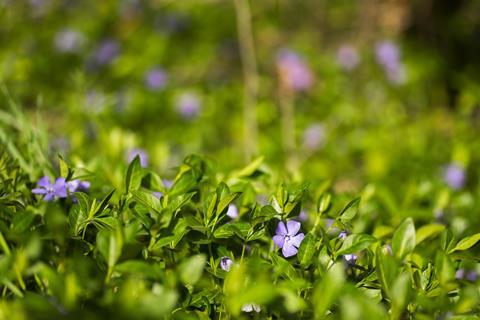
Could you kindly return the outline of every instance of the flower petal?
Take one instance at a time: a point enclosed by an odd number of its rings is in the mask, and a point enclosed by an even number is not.
[[[234,219],[238,217],[238,211],[237,207],[233,204],[230,204],[228,207],[228,209],[226,215],[231,218]]]
[[[298,249],[294,246],[293,245],[291,241],[285,241],[284,245],[282,249],[282,254],[283,252],[284,257],[288,258],[289,257],[296,255],[298,251]]]
[[[34,188],[33,190],[32,188],[32,193],[37,194],[46,194],[46,192],[47,192],[45,188]]]
[[[287,235],[287,228],[286,228],[284,223],[281,220],[278,224],[277,228],[276,229],[276,233],[277,235],[281,235],[283,236]]]
[[[277,247],[282,248],[284,244],[285,240],[285,237],[281,235],[275,235],[273,238],[274,243]]]
[[[301,233],[295,236],[290,238],[289,242],[296,247],[299,248],[300,245],[304,238],[305,237],[303,233]]]
[[[52,193],[46,193],[45,198],[44,196],[43,200],[48,202],[54,200],[54,194]]]
[[[63,198],[67,197],[67,186],[65,182],[65,178],[61,177],[60,177],[58,178],[57,178],[53,186],[54,192],[56,197]]]
[[[42,177],[42,178],[38,180],[37,185],[38,183],[38,186],[46,188],[51,186],[51,182],[49,177],[47,176],[46,176]]]
[[[298,232],[301,226],[301,223],[297,221],[293,220],[289,220],[287,223],[287,227],[288,233],[286,233],[290,236],[295,236]]]

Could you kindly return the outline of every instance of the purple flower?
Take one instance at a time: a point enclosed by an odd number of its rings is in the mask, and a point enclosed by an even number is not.
[[[444,170],[443,177],[446,184],[453,189],[456,190],[460,189],[464,186],[466,178],[464,169],[458,165],[456,164],[449,164]]]
[[[387,77],[389,81],[393,83],[400,84],[405,81],[405,72],[400,60],[400,50],[393,42],[389,41],[384,41],[376,44],[376,59],[379,64],[383,67]]]
[[[154,68],[150,70],[145,74],[145,81],[146,85],[150,90],[155,91],[162,89],[166,86],[167,82],[167,75],[165,71],[163,69],[159,68]]]
[[[477,280],[478,276],[477,272],[473,270],[472,270],[468,272],[466,276],[466,279],[472,282],[475,282]]]
[[[335,233],[339,231],[339,229],[337,227],[333,226],[335,222],[335,220],[330,218],[326,218],[328,219],[325,219],[325,223],[327,230],[328,228],[328,233]]]
[[[348,264],[355,264],[355,263],[357,259],[357,255],[353,254],[346,254],[344,255],[343,256],[343,257]]]
[[[187,119],[191,119],[197,116],[200,111],[201,104],[198,96],[194,93],[186,92],[177,97],[176,102],[176,108],[178,112],[183,118]]]
[[[346,231],[343,231],[339,233],[338,238],[342,240],[346,239],[348,235]]]
[[[234,204],[230,204],[228,207],[228,209],[226,215],[233,219],[238,218],[238,209]]]
[[[304,238],[304,234],[302,233],[297,234],[301,227],[301,223],[292,219],[287,222],[287,226],[285,226],[284,222],[280,221],[276,229],[276,234],[273,238],[274,243],[277,247],[282,248],[282,254],[286,257],[290,257],[296,255],[299,247]]]
[[[455,274],[455,278],[458,280],[463,280],[465,277],[465,269],[461,268],[462,269],[458,269]]]
[[[311,151],[317,150],[320,146],[321,147],[325,140],[325,132],[324,127],[323,125],[319,123],[315,123],[306,128],[304,132],[303,139],[303,144],[305,148]]]
[[[140,165],[143,167],[147,167],[148,165],[148,155],[145,150],[138,148],[133,148],[128,151],[127,159],[129,163],[133,161],[136,156],[138,155],[140,159]]]
[[[85,192],[89,190],[90,186],[90,182],[86,181],[81,181],[77,179],[76,179],[66,182],[66,186],[69,193],[73,193],[78,191],[82,191]]]
[[[163,193],[158,191],[154,192],[151,193],[156,197],[156,198],[161,199],[161,198],[163,195]]]
[[[59,52],[64,53],[70,53],[78,51],[83,44],[85,39],[82,33],[75,30],[68,29],[64,29],[56,33],[55,37],[54,42],[55,49]]]
[[[118,42],[112,39],[108,39],[101,42],[94,52],[94,60],[96,64],[101,65],[105,65],[109,64],[117,57],[120,52],[120,46]]]
[[[337,54],[337,62],[343,69],[348,71],[352,70],[356,68],[360,61],[360,58],[356,49],[353,47],[349,45],[343,45],[338,49]]]
[[[233,264],[234,263],[233,260],[226,256],[225,256],[220,259],[220,265],[221,269],[226,271],[228,272]]]
[[[162,179],[163,184],[165,188],[169,189],[173,186],[174,182],[173,180],[169,179]]]
[[[33,188],[32,193],[40,195],[44,195],[44,201],[51,201],[56,198],[63,198],[67,197],[67,188],[65,178],[61,177],[57,178],[53,185],[48,177],[44,176],[37,182],[38,188]]]
[[[276,62],[281,84],[286,88],[295,91],[305,91],[311,88],[313,81],[313,77],[311,72],[303,60],[299,55],[294,52],[290,50],[284,49],[279,52]]]
[[[308,219],[308,215],[306,211],[305,210],[301,210],[297,218],[298,221],[303,222],[307,221]]]

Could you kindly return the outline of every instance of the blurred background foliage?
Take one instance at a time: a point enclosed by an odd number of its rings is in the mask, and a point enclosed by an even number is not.
[[[187,153],[202,153],[214,159],[217,169],[226,171],[246,164],[254,156],[262,155],[274,173],[286,168],[294,180],[332,181],[337,192],[359,193],[368,184],[375,188],[387,207],[408,208],[409,214],[427,219],[444,217],[445,213],[454,212],[460,232],[467,227],[466,221],[480,222],[478,200],[480,101],[480,1],[349,0],[333,1],[313,0],[291,1],[270,0],[250,2],[219,0],[106,0],[100,1],[46,0],[1,0],[0,5],[0,75],[6,89],[0,98],[0,108],[5,109],[11,96],[26,115],[25,120],[0,112],[2,136],[21,135],[27,145],[30,137],[14,124],[19,121],[31,123],[33,136],[37,128],[45,128],[49,135],[40,139],[53,162],[60,153],[75,166],[98,173],[112,185],[119,185],[131,150],[144,150],[150,167],[170,179],[173,171]],[[254,118],[244,116],[248,98],[253,102]],[[249,36],[251,40],[254,67],[248,68]],[[33,175],[40,177],[44,166],[30,168]],[[248,94],[249,77],[253,84],[253,98]],[[31,148],[34,161],[43,159]],[[248,21],[240,14],[246,8]]]

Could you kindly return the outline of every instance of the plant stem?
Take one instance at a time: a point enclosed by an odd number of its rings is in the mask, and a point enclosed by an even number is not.
[[[258,134],[256,110],[258,87],[258,74],[256,62],[252,29],[250,8],[248,0],[234,0],[236,12],[238,37],[243,71],[244,79],[244,113],[243,117],[244,123],[244,153],[246,162],[250,161],[253,155],[257,153],[257,138]]]
[[[294,105],[292,92],[284,88],[280,88],[279,95],[279,102],[281,114],[281,121],[282,141],[285,157],[285,165],[288,171],[295,173],[297,169],[298,165],[298,158],[296,153],[295,130],[295,124]]]

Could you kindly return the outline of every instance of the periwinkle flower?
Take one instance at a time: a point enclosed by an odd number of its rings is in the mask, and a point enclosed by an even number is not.
[[[443,177],[446,184],[451,188],[455,190],[458,190],[462,188],[465,184],[466,177],[465,174],[465,170],[461,167],[458,165],[454,163],[453,163],[449,165],[444,169]]]
[[[173,186],[174,182],[173,180],[169,179],[162,179],[163,184],[165,188],[169,189]]]
[[[466,278],[468,281],[475,282],[477,280],[478,276],[477,272],[473,270],[469,270],[471,271],[467,272]]]
[[[76,179],[66,182],[66,186],[69,193],[73,193],[79,191],[85,192],[89,190],[90,186],[90,182],[86,181],[82,181],[77,179]]]
[[[348,235],[346,231],[341,231],[338,236],[338,238],[342,240],[346,239]]]
[[[477,280],[478,276],[477,272],[474,270],[467,271],[464,268],[458,269],[455,274],[455,278],[458,280],[467,280],[473,282],[474,282]]]
[[[162,199],[161,198],[163,195],[163,193],[158,191],[154,192],[151,193],[158,199]]]
[[[249,312],[256,311],[254,312],[259,313],[261,311],[261,307],[257,304],[253,303],[248,303],[250,304],[246,304],[241,307],[241,310],[244,312],[251,313]]]
[[[133,148],[128,151],[127,159],[129,163],[132,162],[137,155],[139,156],[140,164],[143,167],[147,167],[148,165],[148,155],[145,150],[138,148]]]
[[[152,90],[153,91],[157,91],[162,89],[166,86],[167,82],[167,73],[161,68],[157,67],[148,71],[145,75],[145,83],[148,89]]]
[[[357,255],[353,254],[346,254],[344,255],[343,256],[343,257],[347,263],[351,265],[355,264],[357,259]]]
[[[311,88],[313,81],[313,76],[310,70],[301,57],[296,53],[290,50],[284,49],[278,54],[276,63],[279,75],[281,85],[287,89],[294,91],[306,91]]]
[[[465,277],[465,273],[466,275],[465,269],[461,268],[462,269],[458,269],[455,274],[455,278],[458,280],[463,280]]]
[[[376,57],[377,61],[383,68],[389,81],[396,84],[402,84],[405,80],[405,73],[404,68],[400,60],[400,50],[393,42],[389,41],[384,41],[376,44]]]
[[[300,231],[301,223],[294,220],[288,220],[286,227],[284,222],[280,221],[276,229],[276,234],[273,238],[274,244],[278,247],[282,249],[283,256],[287,258],[296,255],[299,247],[304,238],[304,233],[298,233],[299,229]]]
[[[304,132],[303,139],[303,144],[305,148],[311,151],[317,150],[321,147],[325,140],[325,132],[324,127],[323,125],[319,123],[315,123],[306,128]]]
[[[234,219],[238,218],[238,209],[234,204],[230,204],[228,207],[228,209],[226,215],[231,218]]]
[[[63,29],[56,33],[54,41],[54,45],[56,50],[61,53],[73,53],[79,50],[83,44],[85,39],[83,34],[78,31],[69,29]]]
[[[96,49],[94,53],[94,61],[96,64],[101,66],[109,64],[119,55],[120,51],[120,47],[119,43],[115,40],[111,39],[108,39],[101,42]]]
[[[338,49],[337,54],[337,62],[342,68],[343,69],[347,71],[351,71],[357,67],[360,61],[360,58],[357,51],[355,47],[348,45],[343,45]]]
[[[38,188],[33,188],[32,193],[39,195],[44,195],[44,201],[52,201],[56,198],[67,198],[67,188],[65,178],[61,177],[57,178],[52,185],[50,178],[44,176],[37,182]]]
[[[228,270],[229,272],[231,267],[234,263],[232,259],[226,256],[225,256],[220,259],[220,265],[221,269],[228,272]]]
[[[201,105],[199,97],[195,94],[190,92],[186,92],[177,97],[176,102],[176,109],[179,114],[185,119],[190,119],[194,118],[198,115],[200,111]]]
[[[308,215],[306,211],[305,210],[301,210],[297,218],[300,222],[304,222],[308,220]]]

